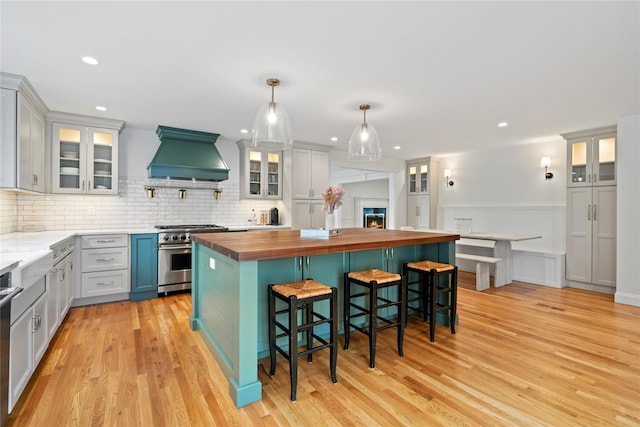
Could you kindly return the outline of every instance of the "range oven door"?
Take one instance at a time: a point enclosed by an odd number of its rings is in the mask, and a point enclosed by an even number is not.
[[[175,285],[188,283],[190,286],[192,274],[191,256],[192,252],[191,245],[165,245],[158,248],[158,283],[159,287],[166,285]]]

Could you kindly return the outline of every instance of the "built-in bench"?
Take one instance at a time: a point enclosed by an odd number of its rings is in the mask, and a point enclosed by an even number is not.
[[[462,253],[456,253],[456,260],[467,260],[476,262],[476,291],[482,291],[488,289],[490,286],[490,273],[489,268],[490,264],[495,264],[503,260],[498,258]]]

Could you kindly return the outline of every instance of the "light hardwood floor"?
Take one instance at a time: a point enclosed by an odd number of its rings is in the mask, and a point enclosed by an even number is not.
[[[199,335],[189,329],[190,295],[180,294],[137,303],[121,302],[72,309],[11,416],[9,426],[239,426],[314,425],[380,426],[471,425],[547,426],[640,425],[640,308],[613,303],[612,296],[573,289],[556,289],[516,282],[501,288],[476,293],[474,274],[460,274],[459,311],[460,322],[455,336],[444,326],[437,326],[436,343],[428,343],[428,326],[411,316],[405,337],[405,358],[397,357],[394,330],[383,332],[378,344],[375,370],[368,369],[368,351],[364,335],[353,333],[349,350],[338,355],[338,384],[330,382],[327,351],[316,353],[312,365],[302,361],[299,371],[298,399],[294,404],[289,399],[288,367],[281,356],[275,377],[267,376],[268,360],[260,360],[259,375],[263,385],[263,400],[236,410],[228,394],[228,384]]]

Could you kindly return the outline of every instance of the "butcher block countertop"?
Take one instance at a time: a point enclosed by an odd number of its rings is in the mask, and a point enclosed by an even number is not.
[[[247,233],[218,233],[196,234],[191,236],[193,241],[240,262],[245,261],[263,260],[341,252],[348,252],[383,248],[435,243],[459,240],[460,235],[443,232],[425,232],[364,228],[346,228],[340,230],[340,234],[325,239],[300,237],[300,230],[289,230]]]

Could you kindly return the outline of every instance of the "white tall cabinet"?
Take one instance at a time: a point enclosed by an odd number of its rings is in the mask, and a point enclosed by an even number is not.
[[[0,103],[0,188],[32,191],[41,193],[45,191],[46,184],[45,163],[45,122],[44,118],[47,111],[47,107],[24,77],[0,72]]]
[[[321,228],[325,226],[325,212],[323,208],[323,202],[319,200],[293,200],[292,205],[292,228],[295,229]]]
[[[439,194],[439,160],[431,157],[407,161],[406,165],[407,171],[407,224],[417,229],[425,229],[436,228],[437,214],[437,209]]]
[[[413,195],[407,197],[407,225],[414,227],[416,229],[430,229],[430,195]]]
[[[299,148],[292,148],[293,173],[292,190],[293,198],[304,199],[322,199],[322,194],[328,187],[330,182],[329,175],[329,155],[328,151],[321,151],[317,149]]]
[[[568,152],[567,200],[566,277],[568,283],[577,282],[615,289],[616,281],[616,128],[614,126],[570,133],[562,136],[567,140]]]
[[[322,193],[326,191],[330,184],[330,170],[328,149],[309,144],[297,144],[292,150],[292,178],[291,182],[292,194],[292,229],[320,228],[325,226],[325,214]]]

